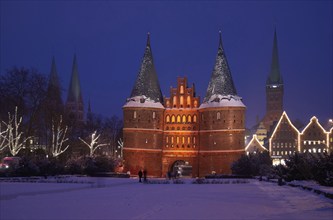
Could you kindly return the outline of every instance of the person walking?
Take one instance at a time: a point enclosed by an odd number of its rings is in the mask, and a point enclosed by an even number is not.
[[[139,182],[143,182],[141,181],[143,173],[141,169],[140,169],[138,173],[139,178]]]
[[[147,180],[147,173],[146,169],[144,169],[143,174],[144,182],[148,181]]]

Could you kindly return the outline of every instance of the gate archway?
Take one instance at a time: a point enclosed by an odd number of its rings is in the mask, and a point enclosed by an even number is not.
[[[192,177],[192,165],[190,165],[188,161],[181,160],[177,160],[171,165],[170,170],[171,173],[174,177],[176,174],[176,177]]]

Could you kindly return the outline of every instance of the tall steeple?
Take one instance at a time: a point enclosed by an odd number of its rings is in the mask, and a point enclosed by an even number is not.
[[[79,78],[78,67],[77,63],[76,54],[74,54],[72,70],[71,78],[69,86],[68,95],[66,105],[67,111],[74,116],[77,120],[82,121],[83,119],[83,102]]]
[[[45,114],[47,115],[47,119],[52,120],[50,121],[54,120],[63,114],[63,103],[62,99],[61,88],[58,75],[54,56],[53,55],[52,61],[47,90],[47,96],[45,100]]]
[[[276,85],[283,84],[283,80],[281,75],[280,72],[279,61],[278,52],[277,35],[276,30],[275,28],[274,34],[273,47],[272,54],[271,69],[269,75],[267,79],[267,85]]]
[[[221,30],[219,33],[219,43],[218,52],[216,58],[215,64],[207,90],[206,95],[203,102],[207,102],[214,95],[228,96],[227,95],[237,96],[236,88],[235,88],[230,70],[225,53],[223,48]]]
[[[272,59],[270,72],[266,82],[266,115],[264,116],[263,123],[267,131],[270,132],[272,126],[274,122],[278,121],[280,117],[283,112],[283,104],[284,86],[282,76],[280,73],[279,61],[278,52],[277,35],[275,29],[274,34],[272,55]]]
[[[147,36],[147,41],[145,50],[140,69],[134,86],[131,94],[131,98],[138,97],[145,98],[152,101],[157,102],[163,103],[163,98],[158,80],[157,74],[154,65],[152,52],[150,44],[150,33],[148,33]]]

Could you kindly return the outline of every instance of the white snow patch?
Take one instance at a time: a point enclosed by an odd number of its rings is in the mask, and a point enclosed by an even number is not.
[[[304,190],[287,186],[279,186],[274,183],[252,180],[245,184],[190,184],[190,180],[182,184],[139,184],[137,178],[126,179],[108,178],[87,178],[83,180],[88,184],[70,184],[64,183],[60,184],[50,183],[16,183],[0,182],[0,219],[80,219],[274,219],[300,219],[305,220],[322,219],[332,220],[333,212],[332,200]],[[87,182],[94,182],[92,185]]]
[[[205,108],[220,107],[245,107],[245,106],[242,101],[242,98],[238,96],[231,95],[223,96],[225,95],[215,94],[213,95],[212,95],[208,101],[201,104],[199,108],[201,109]]]
[[[129,98],[128,98],[126,103],[123,107],[123,108],[128,107],[136,107],[153,108],[160,108],[164,109],[164,107],[160,102],[156,102],[148,97],[144,96],[137,96]]]

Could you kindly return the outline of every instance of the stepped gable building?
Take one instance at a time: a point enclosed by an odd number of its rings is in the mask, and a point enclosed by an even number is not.
[[[277,35],[275,29],[274,35],[272,55],[271,69],[268,77],[266,83],[266,114],[262,121],[268,133],[270,133],[273,123],[278,121],[280,117],[283,112],[283,103],[284,87],[282,75],[280,74],[280,70],[278,52]]]
[[[300,134],[300,152],[320,153],[327,152],[328,152],[329,148],[329,132],[326,131],[321,125],[316,117],[315,116],[310,119],[310,121]]]
[[[231,163],[239,158],[244,152],[245,112],[245,106],[237,94],[223,48],[221,34],[220,32],[220,40],[215,64],[204,101],[200,106],[200,98],[196,96],[194,85],[188,88],[187,77],[178,77],[177,82],[177,88],[170,88],[170,97],[163,99],[154,65],[150,44],[150,37],[149,33],[144,55],[138,75],[130,97],[123,106],[124,120],[124,126],[123,130],[124,144],[123,153],[125,170],[135,174],[141,169],[147,169],[148,175],[157,176],[165,176],[167,172],[185,176],[203,176],[213,172],[220,173],[230,173]]]
[[[256,134],[255,133],[252,137],[252,138],[245,148],[245,150],[247,154],[247,155],[251,153],[251,154],[256,153],[268,151],[261,143],[261,142],[258,138]]]
[[[273,160],[273,165],[279,164],[284,160],[288,158],[288,157],[296,152],[300,152],[299,144],[300,142],[300,135],[298,129],[293,125],[288,116],[286,112],[283,112],[278,122],[273,130],[272,134],[269,140],[269,147],[270,155]]]
[[[82,99],[80,83],[79,78],[78,68],[76,56],[74,53],[72,72],[69,87],[67,100],[65,106],[66,112],[69,116],[72,119],[79,122],[83,122],[84,118],[84,110],[83,99]]]

